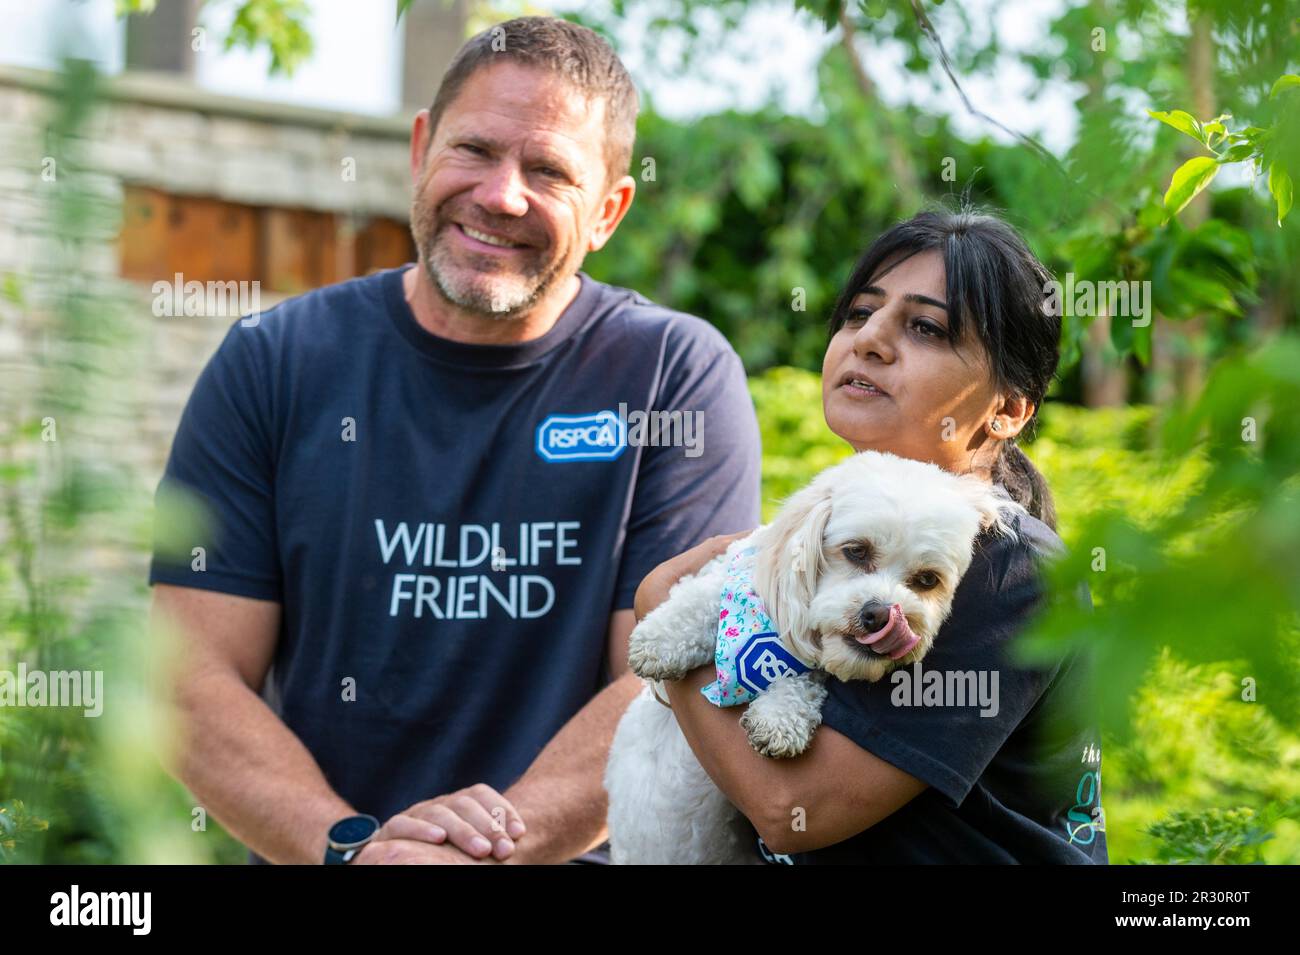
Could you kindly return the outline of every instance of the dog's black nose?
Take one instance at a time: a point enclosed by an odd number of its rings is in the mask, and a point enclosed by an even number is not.
[[[873,600],[863,605],[858,614],[859,622],[863,629],[868,633],[873,633],[879,630],[888,623],[890,614],[890,607]]]

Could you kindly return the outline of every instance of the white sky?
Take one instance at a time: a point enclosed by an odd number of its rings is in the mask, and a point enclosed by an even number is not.
[[[197,82],[216,92],[375,114],[391,114],[399,109],[402,33],[393,25],[396,0],[311,0],[315,54],[289,79],[267,77],[268,52],[222,51],[221,41],[235,4],[215,2],[203,17],[209,34],[197,58]],[[695,74],[672,79],[651,76],[637,60],[633,45],[623,44],[629,70],[662,113],[681,119],[728,108],[753,109],[772,99],[787,110],[816,116],[814,64],[830,38],[809,15],[796,13],[792,0],[783,0],[756,12],[716,55],[705,58]],[[113,0],[0,0],[0,61],[47,68],[58,63],[62,43],[77,54],[96,60],[107,73],[123,69],[125,27],[115,19]],[[1074,134],[1073,90],[1057,87],[1051,96],[1032,103],[1025,96],[1031,80],[1020,64],[1007,61],[991,79],[963,78],[963,84],[977,106],[1013,128],[1041,137],[1054,149],[1065,148]],[[964,112],[954,92],[946,87],[940,95],[902,69],[902,51],[874,49],[867,66],[887,103],[911,99],[931,109],[951,114],[959,134],[972,137],[985,134],[1004,140],[1002,133]],[[996,29],[1004,48],[1014,49],[1035,45],[1063,0],[962,0],[977,28]],[[579,0],[556,0],[552,10],[580,9],[589,5]],[[942,7],[935,14],[942,32]]]

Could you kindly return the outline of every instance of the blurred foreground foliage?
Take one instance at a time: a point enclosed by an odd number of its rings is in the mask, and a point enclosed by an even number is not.
[[[243,853],[164,770],[159,756],[171,747],[174,727],[157,704],[150,682],[167,657],[148,627],[145,573],[153,525],[152,476],[123,454],[147,404],[148,311],[140,309],[133,289],[85,267],[94,250],[117,239],[122,211],[120,191],[88,160],[83,130],[96,103],[98,78],[88,63],[69,61],[60,75],[64,88],[53,100],[43,142],[31,144],[31,153],[53,157],[58,174],[39,191],[39,211],[30,223],[37,248],[31,269],[0,282],[0,327],[29,344],[22,361],[0,378],[0,670],[11,682],[23,665],[30,671],[101,673],[102,695],[94,707],[11,705],[0,707],[0,861],[26,863],[133,863],[237,861]],[[160,521],[182,527],[179,515],[164,515]]]

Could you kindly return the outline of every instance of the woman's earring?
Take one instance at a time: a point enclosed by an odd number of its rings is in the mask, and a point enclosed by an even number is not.
[[[992,430],[996,432],[1001,430],[1001,425],[999,421],[995,419],[991,422],[991,426]]]

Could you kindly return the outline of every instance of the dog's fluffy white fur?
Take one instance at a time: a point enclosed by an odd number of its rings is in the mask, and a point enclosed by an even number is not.
[[[971,562],[975,538],[986,528],[1011,535],[1006,516],[1022,509],[987,482],[882,452],[861,452],[826,470],[788,500],[774,519],[671,588],[668,598],[637,626],[630,638],[629,665],[646,681],[677,679],[714,659],[720,598],[727,565],[738,549],[757,545],[754,584],[787,648],[816,669],[806,675],[781,677],[747,707],[740,721],[756,751],[771,757],[794,757],[806,750],[819,723],[827,678],[876,681],[893,669],[922,659],[949,613],[956,588]],[[626,712],[617,729],[605,774],[612,862],[621,863],[680,864],[757,862],[744,821],[699,765],[668,707],[658,702],[648,683]],[[898,661],[878,654],[863,644],[862,609],[869,604],[886,607],[898,603],[919,643]]]

